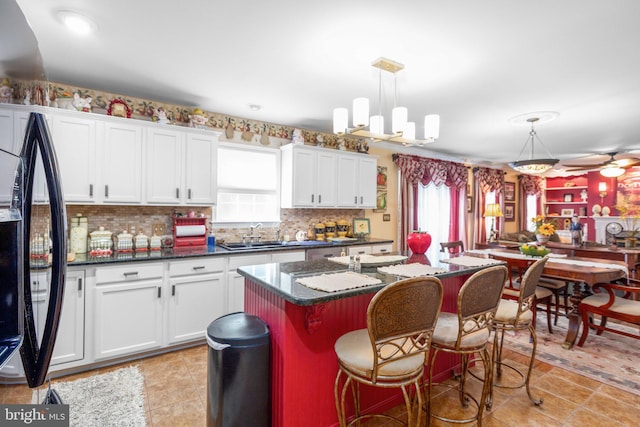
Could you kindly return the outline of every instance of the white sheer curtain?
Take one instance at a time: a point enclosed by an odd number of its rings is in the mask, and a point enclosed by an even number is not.
[[[429,183],[426,187],[421,184],[418,187],[418,224],[420,231],[426,231],[432,236],[432,244],[426,254],[430,260],[438,259],[438,253],[440,250],[440,243],[449,241],[449,228],[451,203],[450,196],[450,188],[444,185],[438,186]]]

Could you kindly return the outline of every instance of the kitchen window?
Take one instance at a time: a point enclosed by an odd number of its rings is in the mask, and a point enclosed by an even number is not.
[[[218,151],[217,164],[217,202],[215,218],[216,222],[234,223],[255,222],[278,222],[280,213],[280,187],[279,183],[280,167],[280,151],[267,148],[242,146],[238,144],[220,144]]]

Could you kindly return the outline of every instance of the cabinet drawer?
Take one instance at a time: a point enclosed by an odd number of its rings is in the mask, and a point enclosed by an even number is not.
[[[204,258],[205,257],[194,260],[169,262],[169,277],[209,273],[220,272],[224,271],[225,262],[225,258],[221,257],[216,257]]]
[[[371,252],[372,254],[385,253],[390,253],[392,250],[392,244],[380,244],[376,245],[371,245]]]
[[[244,266],[264,264],[271,262],[271,254],[264,254],[260,255],[233,256],[230,256],[228,270],[235,270],[239,267]]]
[[[126,266],[108,267],[96,268],[96,284],[106,283],[121,282],[141,280],[163,277],[164,267],[162,263],[155,263],[151,264],[135,264]]]

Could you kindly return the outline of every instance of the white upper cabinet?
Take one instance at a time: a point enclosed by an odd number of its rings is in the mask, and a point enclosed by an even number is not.
[[[307,207],[335,207],[337,203],[337,153],[317,148],[290,144],[282,147],[281,204],[282,208]]]
[[[326,208],[334,207],[349,208],[376,208],[376,183],[377,161],[376,157],[363,154],[343,152],[315,147],[288,144],[282,148],[282,208],[301,208],[305,207]]]
[[[183,196],[181,192],[183,187],[182,160],[184,133],[167,126],[156,126],[147,128],[146,180],[146,191],[145,202],[152,204],[179,204]]]
[[[92,203],[96,202],[97,179],[96,160],[96,119],[78,114],[54,112],[52,116],[52,127],[51,131],[60,169],[64,197],[66,202],[72,202]]]
[[[186,135],[185,154],[185,167],[184,171],[185,179],[185,186],[183,199],[186,204],[203,205],[212,205],[216,203],[216,187],[217,141],[218,135],[189,133]]]
[[[139,125],[122,122],[104,122],[104,139],[101,144],[102,150],[100,157],[102,174],[100,193],[103,203],[131,203],[135,204],[141,202],[143,155],[143,134],[142,129]]]
[[[376,185],[377,161],[375,157],[368,156],[346,155],[339,156],[338,167],[338,181],[340,184],[338,187],[338,205],[341,207],[366,208],[376,208]]]

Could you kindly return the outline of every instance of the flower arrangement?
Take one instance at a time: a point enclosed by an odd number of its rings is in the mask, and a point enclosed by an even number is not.
[[[542,215],[538,215],[531,220],[535,225],[535,234],[540,234],[544,236],[553,236],[556,232],[556,225],[552,222],[545,222],[545,217]]]
[[[635,238],[640,230],[640,206],[636,204],[631,203],[629,196],[625,196],[619,204],[614,207],[619,211],[621,218],[625,220],[628,228],[629,226],[629,231],[630,237]]]

